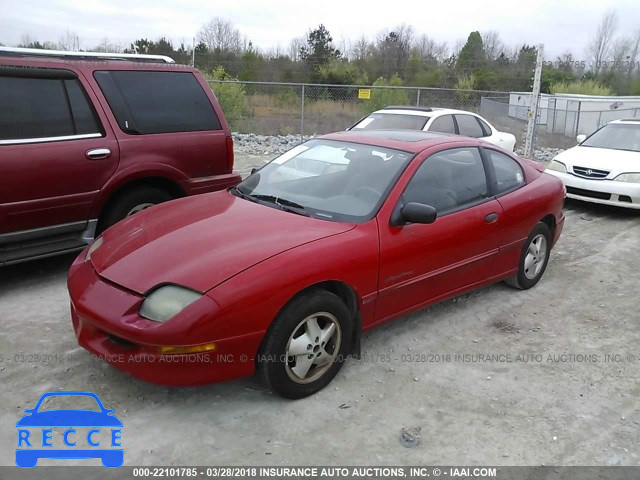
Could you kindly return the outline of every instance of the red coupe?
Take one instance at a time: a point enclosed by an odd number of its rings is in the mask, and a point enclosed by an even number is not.
[[[257,370],[273,391],[289,398],[301,398],[319,391],[333,379],[350,353],[358,355],[361,332],[406,313],[501,279],[520,290],[532,287],[540,280],[563,226],[564,186],[538,164],[512,155],[484,141],[442,134],[406,131],[351,131],[327,135],[304,143],[278,157],[230,190],[168,202],[138,213],[107,230],[76,259],[68,278],[73,324],[79,344],[121,370],[147,381],[168,385],[194,385],[248,376]]]

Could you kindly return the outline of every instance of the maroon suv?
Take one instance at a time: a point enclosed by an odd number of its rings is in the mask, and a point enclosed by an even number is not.
[[[46,53],[0,48],[0,266],[81,249],[100,232],[125,217],[153,205],[178,197],[223,189],[238,183],[241,177],[233,172],[233,145],[230,130],[215,96],[198,70],[173,63],[166,57],[133,56],[117,59],[84,54]]]

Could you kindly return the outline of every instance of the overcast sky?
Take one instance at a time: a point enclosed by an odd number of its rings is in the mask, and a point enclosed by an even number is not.
[[[585,59],[585,47],[607,9],[616,9],[619,21],[618,35],[630,35],[640,30],[640,0],[529,0],[520,4],[513,0],[461,0],[446,2],[396,0],[391,2],[352,2],[341,0],[298,1],[290,0],[251,1],[239,0],[218,1],[204,0],[0,0],[0,43],[15,46],[25,33],[35,40],[57,42],[67,29],[80,35],[81,48],[88,49],[99,44],[107,37],[111,42],[125,45],[138,38],[156,39],[164,35],[176,42],[183,40],[190,42],[204,21],[216,16],[228,19],[258,48],[266,50],[279,46],[286,52],[291,38],[303,36],[310,29],[322,23],[328,28],[338,46],[343,39],[355,40],[363,34],[373,39],[379,31],[405,23],[413,26],[418,34],[425,33],[439,42],[446,41],[452,49],[457,41],[465,39],[471,31],[497,31],[504,43],[511,47],[522,44],[545,44],[545,58],[551,59],[567,50],[572,50],[575,59]]]

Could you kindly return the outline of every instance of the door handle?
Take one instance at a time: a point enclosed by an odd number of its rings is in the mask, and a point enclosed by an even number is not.
[[[111,154],[111,151],[107,148],[100,148],[96,149],[90,150],[86,152],[86,158],[92,160],[97,160],[104,159],[108,158]]]
[[[498,218],[498,214],[494,212],[485,216],[484,220],[488,223],[492,223],[496,221]]]

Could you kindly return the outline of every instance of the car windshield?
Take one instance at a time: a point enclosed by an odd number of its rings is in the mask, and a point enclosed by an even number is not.
[[[102,412],[94,397],[89,396],[54,395],[45,397],[38,408],[38,412],[51,411],[51,410],[68,409],[91,410],[91,411]]]
[[[640,124],[608,124],[596,132],[583,142],[579,146],[594,147],[640,152]]]
[[[352,128],[355,129],[378,130],[383,129],[397,129],[422,130],[426,124],[430,117],[422,115],[401,114],[383,113],[373,113],[359,122]]]
[[[243,181],[233,192],[247,199],[300,214],[334,221],[359,222],[368,220],[374,216],[394,183],[414,154],[388,148],[338,141],[314,139],[298,146],[278,157]]]

